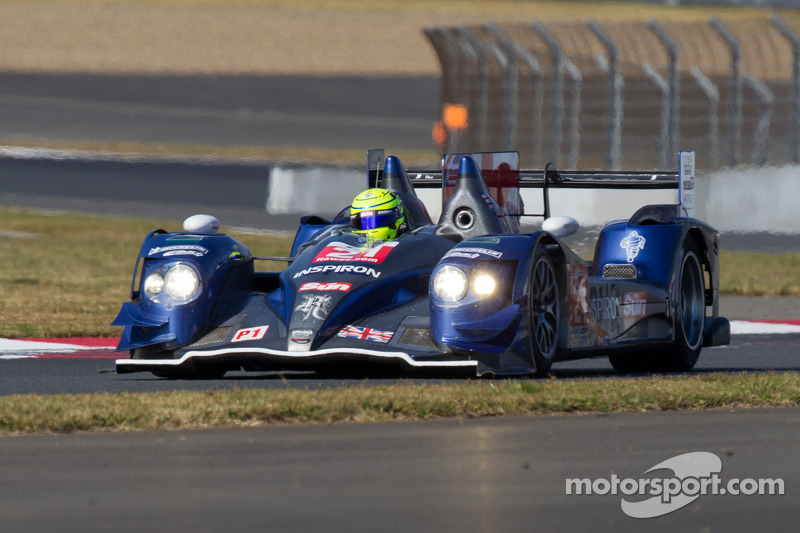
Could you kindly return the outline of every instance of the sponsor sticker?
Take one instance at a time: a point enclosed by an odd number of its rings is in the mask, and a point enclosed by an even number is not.
[[[202,257],[208,253],[208,249],[198,245],[192,245],[184,244],[182,245],[177,245],[151,248],[148,254],[150,256],[161,254],[164,257],[183,255],[189,255],[197,257]]]
[[[327,316],[331,305],[332,299],[330,295],[315,295],[304,295],[302,301],[295,309],[303,314],[302,320],[305,321],[312,317],[318,320],[324,320]]]
[[[476,259],[481,256],[476,253],[464,253],[456,251],[457,252],[450,252],[444,257],[449,258],[461,258],[472,259]]]
[[[501,258],[503,254],[502,252],[490,249],[477,247],[457,247],[446,254],[445,257],[459,257],[476,258],[483,254],[497,259]]]
[[[622,309],[619,298],[615,296],[592,297],[590,304],[593,316],[599,321],[614,320],[622,317]]]
[[[314,332],[310,329],[300,329],[298,330],[292,330],[290,336],[290,341],[300,344],[306,344],[310,342]]]
[[[327,262],[365,262],[375,264],[381,264],[392,250],[400,243],[396,241],[386,242],[367,248],[353,246],[339,242],[333,242],[325,246],[312,261],[312,263]]]
[[[624,328],[622,302],[616,286],[611,284],[595,284],[590,286],[589,304],[590,314],[590,322],[594,321],[595,329],[599,335],[599,329],[603,332],[601,336],[604,338],[616,338]]]
[[[679,178],[680,182],[679,193],[679,202],[681,211],[684,216],[693,217],[695,206],[695,192],[694,188],[695,170],[695,153],[692,151],[681,151],[679,156],[680,160],[680,168],[681,170]]]
[[[352,283],[340,282],[308,282],[303,284],[302,284],[298,290],[299,292],[312,290],[319,291],[335,291],[348,292],[352,286]]]
[[[347,274],[354,274],[370,276],[374,278],[380,278],[381,272],[369,267],[361,265],[316,265],[300,271],[294,274],[293,278],[295,279],[310,274],[326,274],[330,273]]]
[[[590,311],[589,306],[589,269],[588,265],[571,265],[569,269],[569,286],[570,308],[570,327],[587,326],[587,317]]]
[[[354,338],[362,340],[366,340],[383,343],[388,343],[391,339],[394,333],[393,331],[384,331],[366,327],[359,327],[347,325],[338,332],[337,337],[346,338]]]
[[[491,196],[485,194],[481,194],[482,198],[489,208],[492,214],[497,218],[498,214],[496,210],[496,204],[491,197]]]
[[[627,263],[632,263],[638,255],[640,251],[644,249],[645,245],[645,238],[634,231],[620,241],[620,247],[626,250],[627,258]]]
[[[623,318],[641,318],[646,316],[647,294],[644,290],[639,292],[627,292],[623,294],[622,305]]]
[[[263,338],[269,328],[269,325],[264,325],[251,328],[246,328],[238,330],[233,336],[231,342],[240,342],[258,340]]]

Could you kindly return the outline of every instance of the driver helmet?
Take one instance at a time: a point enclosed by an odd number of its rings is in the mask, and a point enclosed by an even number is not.
[[[406,220],[404,207],[398,196],[394,193],[380,188],[373,188],[364,191],[355,197],[350,208],[350,220],[353,233],[365,236],[370,242],[390,240],[395,238],[406,230]]]

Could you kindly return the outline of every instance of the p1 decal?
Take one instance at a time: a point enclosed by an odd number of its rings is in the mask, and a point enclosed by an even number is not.
[[[646,316],[647,300],[647,293],[643,291],[639,292],[627,292],[623,294],[622,305],[623,318],[642,318]]]
[[[246,328],[238,330],[234,335],[231,342],[242,342],[246,341],[259,340],[263,338],[269,328],[269,325],[265,325],[252,328]]]
[[[365,262],[375,264],[381,264],[391,251],[395,247],[399,244],[397,241],[389,241],[368,248],[356,247],[340,242],[333,242],[324,247],[312,261],[312,263],[327,262]]]
[[[631,264],[638,255],[640,251],[644,249],[646,240],[634,230],[620,242],[620,247],[626,250],[627,254],[627,262]]]
[[[352,283],[340,282],[308,282],[303,284],[299,287],[298,291],[306,291],[310,290],[321,291],[335,291],[348,292],[352,286]]]

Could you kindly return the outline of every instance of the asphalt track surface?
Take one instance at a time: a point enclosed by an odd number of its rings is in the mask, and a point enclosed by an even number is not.
[[[154,161],[78,160],[47,158],[32,158],[0,157],[0,205],[88,213],[179,221],[198,213],[213,214],[227,226],[286,231],[298,228],[299,215],[269,215],[266,211],[270,167],[265,164],[227,161],[207,162],[162,159]]]
[[[126,142],[190,147],[209,146],[257,146],[365,150],[372,148],[432,150],[431,129],[439,113],[439,79],[435,77],[279,76],[147,76],[68,74],[0,73],[0,144],[48,142],[93,143]],[[270,164],[238,161],[166,160],[125,162],[113,161],[15,160],[0,156],[0,205],[179,220],[210,209],[226,225],[263,229],[291,230],[297,227],[298,216],[272,216],[264,212]]]
[[[0,144],[22,139],[54,141],[90,142],[107,141],[190,146],[308,146],[335,149],[402,148],[432,150],[431,130],[439,112],[440,83],[438,77],[192,76],[136,76],[116,75],[0,73]]]
[[[276,372],[229,372],[220,380],[170,380],[158,378],[147,372],[120,374],[114,373],[114,360],[127,356],[107,349],[68,353],[52,353],[35,357],[6,359],[0,354],[0,368],[3,378],[0,382],[0,396],[31,393],[54,394],[145,392],[180,390],[211,390],[253,388],[278,388],[315,389],[359,385],[363,383],[378,384],[393,384],[404,376],[400,374],[376,379],[355,376],[351,379],[329,379],[311,372],[280,373]],[[758,372],[763,371],[800,372],[800,334],[781,334],[777,335],[733,335],[731,345],[704,349],[698,363],[689,375],[699,375],[715,372]],[[606,358],[595,358],[554,364],[553,373],[559,379],[589,378],[610,379],[618,376]],[[415,382],[439,382],[448,380],[437,378],[415,378]]]
[[[486,531],[519,532],[542,531],[795,531],[800,515],[797,499],[800,471],[796,457],[800,408],[687,412],[629,413],[571,416],[441,421],[371,425],[298,426],[125,434],[90,434],[26,436],[2,439],[0,501],[3,531],[284,531],[323,532],[384,531]],[[647,519],[631,519],[620,510],[622,495],[566,495],[566,479],[637,479],[661,461],[692,451],[707,451],[721,458],[723,483],[736,479],[783,479],[785,495],[703,495],[685,507],[664,516]]]
[[[710,531],[795,530],[800,519],[798,450],[800,410],[792,408],[465,420],[395,424],[265,428],[129,434],[89,434],[0,437],[0,519],[3,531],[216,531],[233,529],[267,531],[555,531]],[[0,143],[9,138],[135,141],[191,144],[300,142],[316,146],[411,148],[427,144],[438,101],[436,79],[405,84],[392,80],[336,80],[321,93],[309,91],[325,82],[313,79],[251,79],[82,77],[0,75]],[[266,168],[251,164],[229,163],[194,166],[132,163],[24,161],[0,157],[0,204],[117,214],[182,218],[211,206],[248,215],[239,222],[216,210],[225,224],[284,229],[262,212]],[[786,496],[704,496],[684,508],[662,517],[635,521],[621,513],[619,496],[566,496],[565,478],[638,477],[657,463],[689,451],[711,451],[722,458],[724,478],[784,478]],[[145,374],[117,375],[110,373],[115,355],[95,352],[78,357],[0,360],[0,393],[165,390],[174,388],[343,386],[350,382],[322,380],[315,376],[230,375],[216,382],[166,381]],[[716,371],[798,371],[800,335],[775,336],[736,336],[731,346],[705,350],[694,374]],[[555,366],[559,378],[588,377],[608,380],[613,374],[606,360],[598,359]],[[132,190],[123,187],[134,176],[153,180]],[[207,170],[207,178],[187,186],[180,178],[200,175]]]

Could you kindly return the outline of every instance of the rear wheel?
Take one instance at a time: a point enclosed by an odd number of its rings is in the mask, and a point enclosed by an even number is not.
[[[558,278],[554,264],[549,255],[543,247],[537,247],[534,254],[529,283],[528,304],[529,318],[528,329],[529,347],[536,368],[535,375],[540,377],[548,375],[555,356],[557,352],[560,327],[560,302]]]
[[[675,342],[672,350],[666,351],[662,356],[664,369],[674,371],[687,371],[692,369],[698,360],[703,342],[705,315],[705,295],[704,278],[699,250],[694,240],[688,237],[684,244],[684,251],[680,267],[680,278],[674,309]]]
[[[683,246],[683,252],[679,268],[678,286],[672,308],[674,319],[674,342],[671,346],[646,354],[632,354],[611,355],[609,359],[612,365],[619,372],[630,373],[668,371],[687,371],[692,369],[698,360],[703,342],[705,315],[705,281],[698,247],[693,239],[687,238]]]

